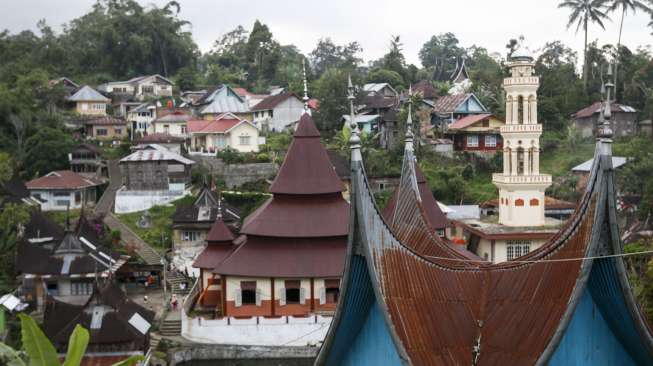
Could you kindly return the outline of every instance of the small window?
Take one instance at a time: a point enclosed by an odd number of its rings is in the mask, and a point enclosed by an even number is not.
[[[470,147],[478,147],[479,143],[478,136],[476,135],[468,135],[467,138],[467,146]]]
[[[96,132],[98,136],[107,136],[108,134],[108,130],[103,128],[99,129],[97,129]]]
[[[239,144],[242,145],[250,145],[250,136],[239,136]]]
[[[192,231],[183,231],[182,234],[182,241],[196,241],[198,238],[198,232]]]
[[[273,115],[273,110],[270,110],[269,113],[269,115],[272,119]]]
[[[89,282],[72,282],[71,285],[71,295],[81,296],[82,295],[90,295],[92,291],[92,284]]]
[[[445,230],[443,229],[437,229],[437,231],[436,232],[439,237],[444,237],[445,235]]]
[[[285,288],[286,304],[300,304],[301,284],[300,280],[285,280]]]
[[[485,146],[488,147],[496,147],[497,140],[495,135],[486,135],[485,138]]]
[[[516,199],[515,202],[515,206],[524,206],[524,200],[522,199]]]
[[[531,199],[529,203],[530,203],[530,206],[539,206],[539,200],[535,198]]]
[[[123,131],[119,128],[117,128],[114,130],[116,135],[120,135],[122,132]]]
[[[241,281],[241,287],[242,305],[256,305],[256,281]]]
[[[182,134],[186,134],[187,132],[187,126],[185,125],[181,125],[180,128],[181,128],[181,132]]]
[[[507,240],[506,254],[507,260],[512,260],[522,256],[530,252],[531,242],[526,240]]]
[[[79,204],[81,201],[81,192],[77,191],[75,193],[75,204]]]
[[[339,287],[340,281],[336,279],[334,280],[325,280],[325,285],[326,303],[337,303],[339,296]]]

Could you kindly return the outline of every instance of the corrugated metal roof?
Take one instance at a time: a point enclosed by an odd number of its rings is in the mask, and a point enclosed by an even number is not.
[[[577,172],[590,172],[591,169],[594,163],[594,159],[592,158],[572,168],[572,171]],[[612,164],[615,169],[624,165],[628,160],[628,158],[624,157],[613,156],[612,159]]]
[[[121,163],[127,162],[146,161],[176,161],[186,165],[190,165],[195,164],[195,162],[169,150],[160,145],[155,144],[151,144],[146,148],[135,152],[125,157],[120,160]]]
[[[106,102],[110,102],[111,100],[100,93],[91,87],[87,85],[85,85],[74,94],[67,99],[70,101],[76,102],[79,101],[91,101]]]
[[[208,93],[206,97],[201,98],[202,101],[206,101],[209,103],[199,111],[202,114],[215,114],[231,112],[232,113],[245,113],[250,111],[246,102],[241,98],[231,89],[225,85]]]
[[[380,116],[376,114],[369,115],[363,114],[357,114],[359,115],[355,115],[354,120],[358,123],[366,123],[371,122],[379,118]],[[345,122],[349,123],[350,119],[350,115],[343,115],[342,118],[343,118]]]

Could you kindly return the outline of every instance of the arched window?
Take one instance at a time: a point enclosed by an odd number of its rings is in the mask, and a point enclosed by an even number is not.
[[[529,203],[530,203],[530,206],[539,206],[539,200],[535,198],[531,199]]]
[[[515,202],[515,206],[524,206],[524,200],[522,199],[516,199]]]
[[[517,174],[519,175],[523,175],[525,166],[523,165],[525,164],[524,157],[524,148],[522,147],[518,147],[517,150]]]
[[[520,95],[517,100],[518,106],[517,110],[518,112],[517,119],[517,123],[519,124],[523,124],[524,122],[524,116],[523,103],[524,99],[523,96]]]

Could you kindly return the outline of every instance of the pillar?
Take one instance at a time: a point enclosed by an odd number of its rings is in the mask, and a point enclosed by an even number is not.
[[[516,150],[514,148],[513,151],[511,153],[511,175],[517,175],[517,169],[518,161],[517,156],[518,154]]]
[[[519,101],[518,96],[515,100],[513,97],[512,109],[511,124],[517,124],[519,123],[518,118],[518,105]]]
[[[522,100],[523,106],[523,120],[524,118],[523,124],[529,124],[531,123],[530,116],[529,102],[529,98],[524,97]]]
[[[532,122],[530,123],[536,124],[538,123],[537,112],[537,100],[534,96],[531,105],[531,114]]]
[[[505,175],[509,175],[510,173],[510,168],[509,170],[510,165],[509,163],[510,155],[509,150],[508,148],[504,148],[503,151],[503,174]]]
[[[531,175],[530,160],[530,149],[526,148],[524,150],[524,175]]]
[[[532,174],[535,175],[539,175],[539,148],[535,147],[533,149],[533,170]]]

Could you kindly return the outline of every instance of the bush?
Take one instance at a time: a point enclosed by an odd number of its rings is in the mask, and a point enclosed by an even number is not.
[[[222,160],[226,164],[240,164],[245,162],[244,155],[239,152],[231,147],[227,147],[226,149],[220,150],[216,153],[216,157]]]

